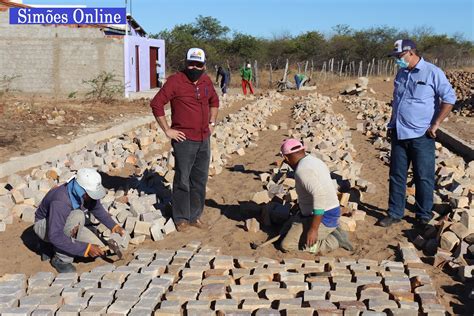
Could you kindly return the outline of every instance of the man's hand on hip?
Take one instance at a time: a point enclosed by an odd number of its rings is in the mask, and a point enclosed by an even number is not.
[[[181,142],[187,139],[184,133],[180,131],[173,129],[169,128],[171,129],[166,130],[165,135],[169,138],[176,141]]]
[[[439,123],[433,123],[427,131],[428,136],[430,136],[432,138],[436,138],[436,132],[439,128]]]
[[[318,229],[310,228],[307,234],[306,246],[309,247],[313,246],[316,243],[318,234]]]

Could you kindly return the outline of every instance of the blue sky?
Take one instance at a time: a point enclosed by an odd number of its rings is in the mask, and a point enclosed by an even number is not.
[[[474,41],[474,0],[398,0],[394,1],[380,0],[231,0],[128,0],[129,6],[132,1],[132,14],[148,33],[155,33],[166,28],[171,29],[177,24],[193,22],[198,15],[215,17],[232,30],[257,36],[270,37],[284,33],[289,33],[295,35],[310,30],[316,30],[329,35],[332,27],[338,24],[346,24],[355,29],[363,29],[375,26],[387,26],[410,31],[416,27],[425,26],[432,27],[435,33],[453,35],[457,33],[463,35],[465,39]],[[24,4],[67,4],[86,5],[90,7],[123,7],[126,0],[24,0]]]

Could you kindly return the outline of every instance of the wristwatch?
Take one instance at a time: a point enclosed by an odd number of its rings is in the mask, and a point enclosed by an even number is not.
[[[209,125],[211,125],[213,127],[217,124],[215,122],[211,122],[210,120]]]

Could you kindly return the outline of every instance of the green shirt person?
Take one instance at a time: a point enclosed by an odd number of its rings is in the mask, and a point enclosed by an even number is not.
[[[251,95],[252,94],[254,94],[254,91],[251,82],[253,73],[252,72],[251,65],[248,61],[245,66],[240,69],[240,73],[242,81],[242,89],[245,96],[247,93],[247,86],[249,87]]]

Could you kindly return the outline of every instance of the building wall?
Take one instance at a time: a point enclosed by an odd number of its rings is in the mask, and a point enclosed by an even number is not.
[[[158,47],[158,59],[161,66],[160,78],[165,78],[165,45],[164,40],[152,39],[136,36],[125,36],[124,54],[125,58],[125,84],[127,92],[136,92],[136,69],[135,46],[139,45],[139,75],[140,91],[142,91],[150,89],[150,47]]]
[[[101,71],[112,72],[123,85],[125,81],[124,74],[124,58],[123,39],[104,37],[103,32],[98,28],[89,27],[79,28],[66,26],[20,25],[9,25],[9,11],[0,11],[0,77],[7,76],[21,76],[13,81],[12,88],[24,92],[60,95],[66,95],[72,92],[85,92],[88,88],[81,81],[95,78]]]

